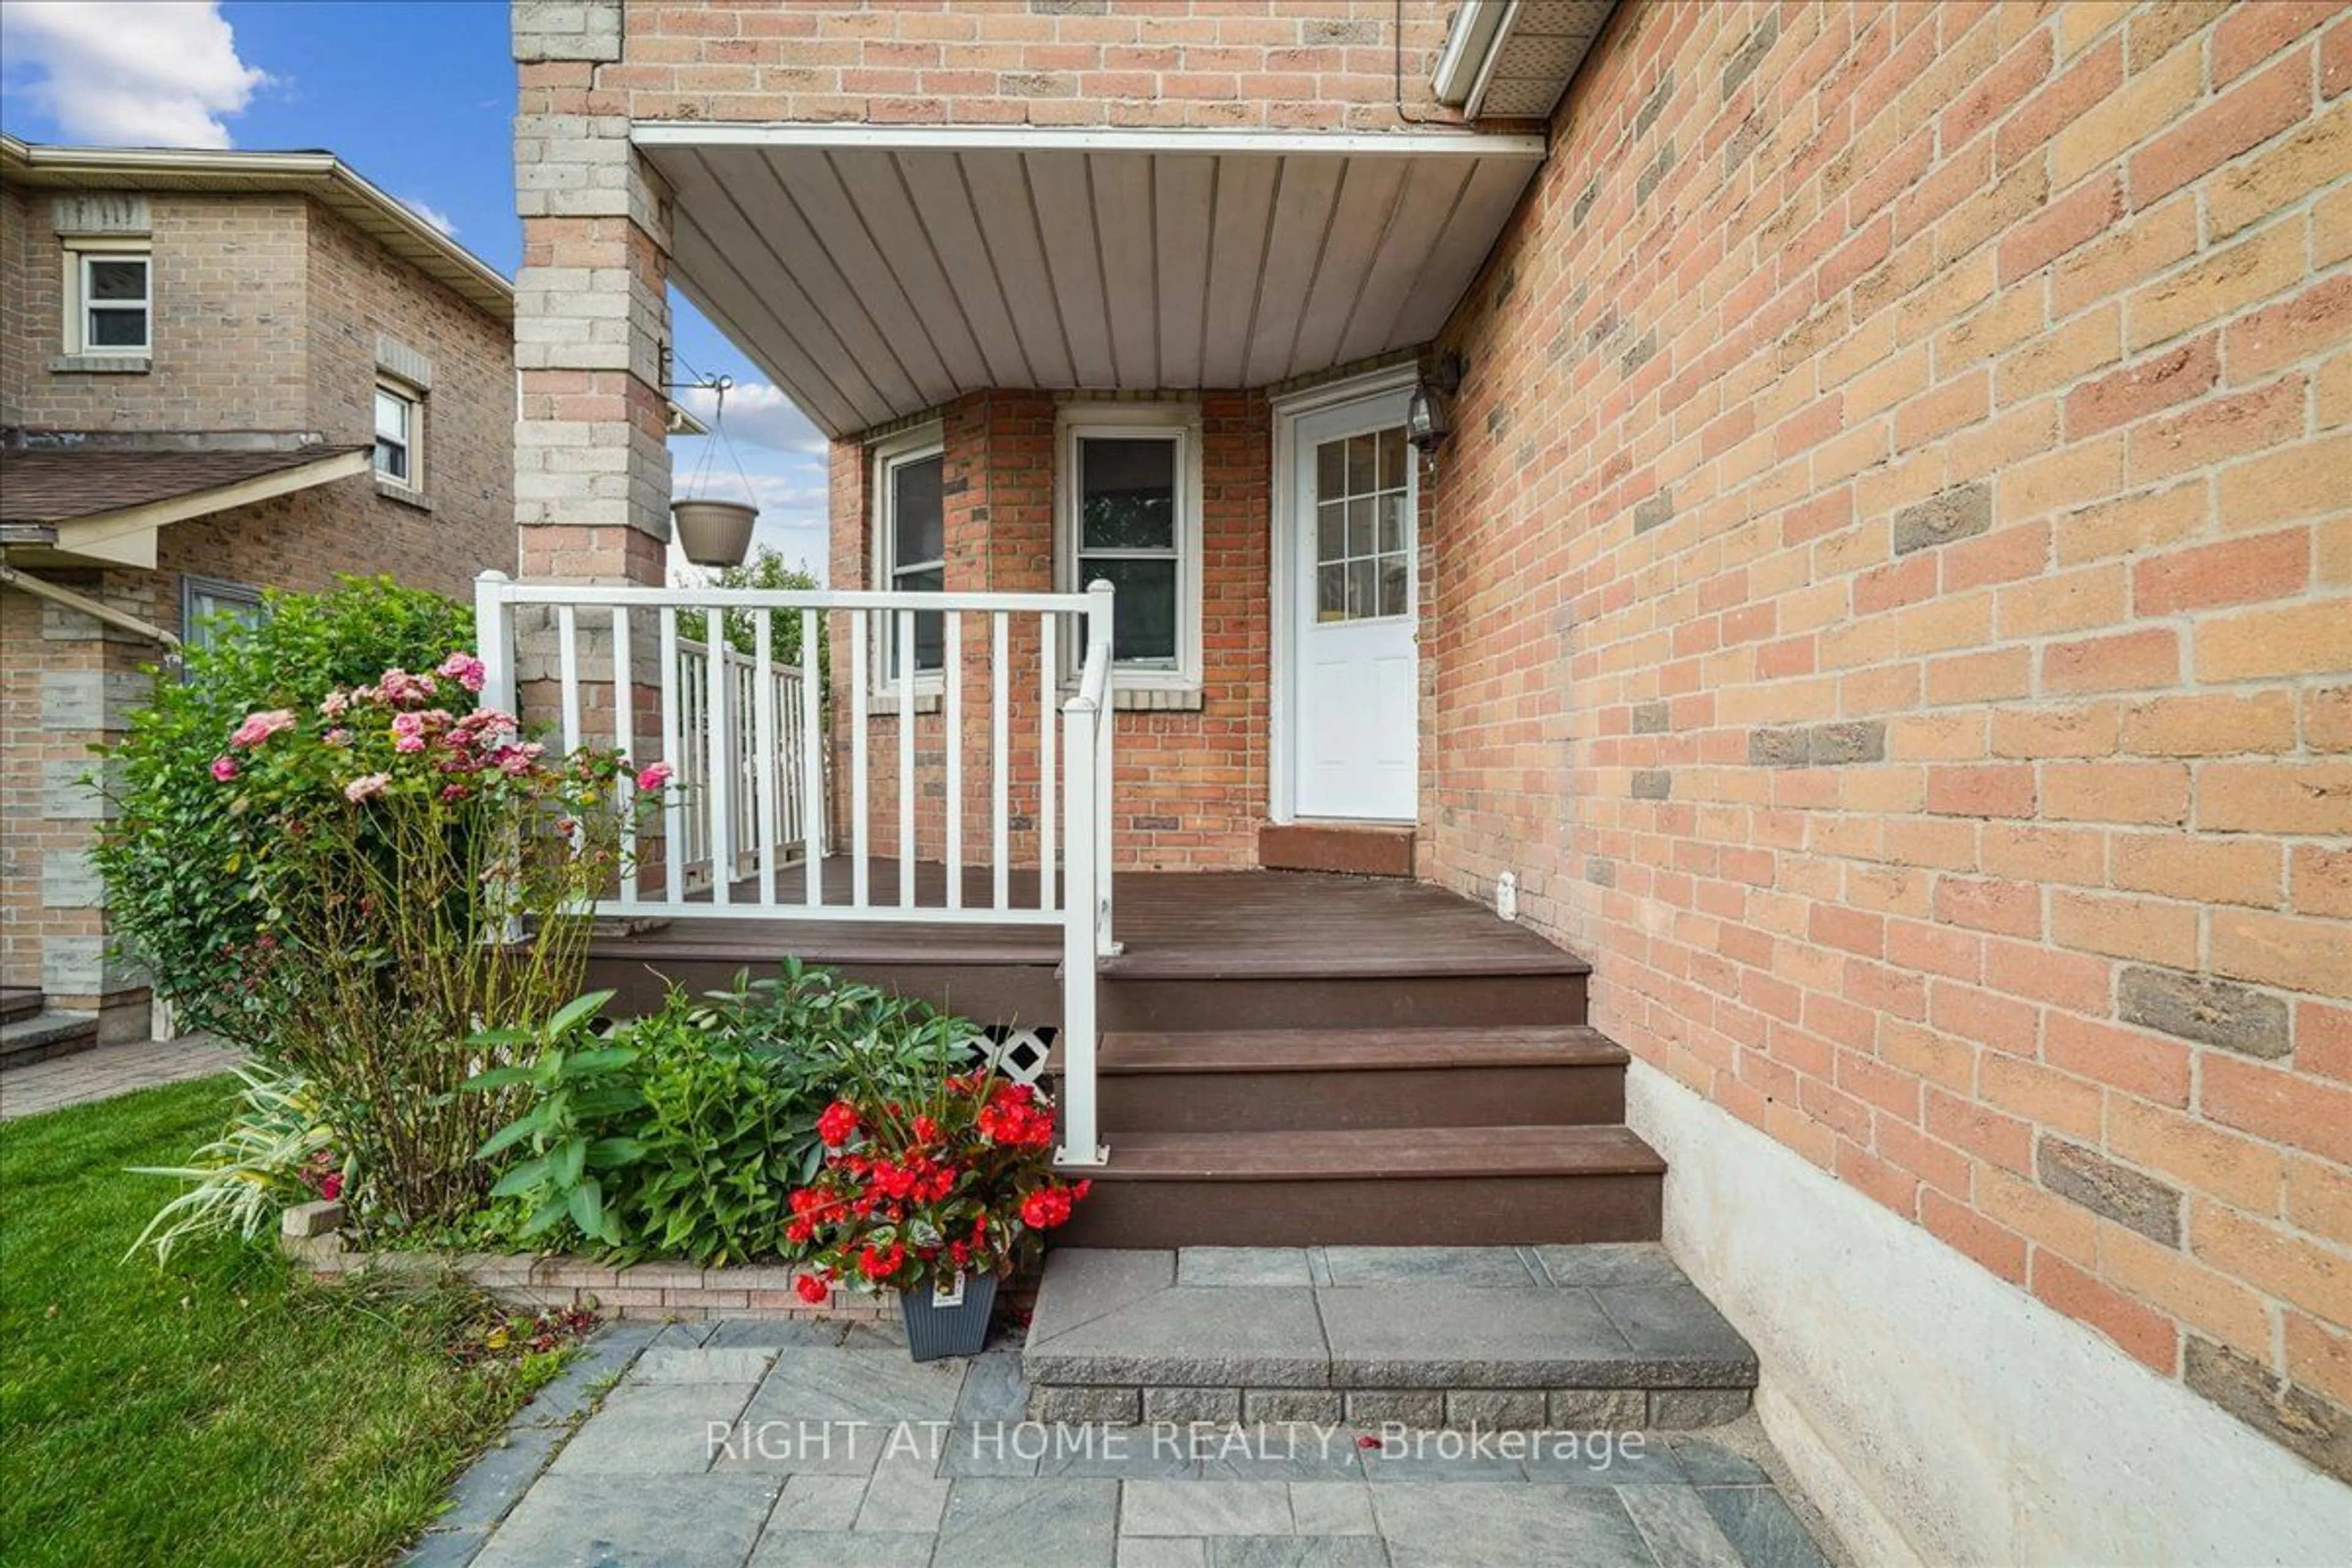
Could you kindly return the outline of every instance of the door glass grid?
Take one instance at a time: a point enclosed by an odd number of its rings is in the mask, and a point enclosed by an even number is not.
[[[1409,476],[1403,427],[1400,426],[1320,443],[1317,448],[1317,528],[1316,549],[1317,618],[1320,624],[1404,616],[1411,611],[1411,523],[1407,514]]]

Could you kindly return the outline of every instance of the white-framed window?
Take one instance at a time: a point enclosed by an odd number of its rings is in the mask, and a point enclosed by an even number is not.
[[[1202,502],[1200,417],[1191,404],[1107,404],[1066,405],[1061,419],[1058,471],[1057,579],[1066,591],[1082,590],[1096,580],[1108,580],[1115,587],[1114,670],[1116,684],[1131,688],[1195,689],[1201,681]],[[1072,652],[1073,668],[1083,655],[1083,632]]]
[[[151,353],[152,313],[152,253],[147,242],[80,239],[71,242],[65,252],[67,289],[66,353],[79,355],[139,357]]]
[[[379,479],[407,489],[423,490],[424,398],[417,389],[394,378],[380,377],[373,392],[374,468]]]
[[[877,444],[874,452],[875,587],[888,592],[944,592],[944,454],[940,427],[933,424]],[[935,685],[940,680],[944,659],[944,616],[922,612],[914,618],[913,672],[919,681]],[[895,685],[898,678],[899,625],[897,616],[876,616],[877,679],[884,686]]]

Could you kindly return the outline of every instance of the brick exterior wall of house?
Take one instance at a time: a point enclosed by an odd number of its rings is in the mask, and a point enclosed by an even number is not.
[[[1625,5],[1559,110],[1551,159],[1443,341],[1470,362],[1436,488],[1435,874],[1473,897],[1516,870],[1522,919],[1595,961],[1595,1021],[1638,1055],[1978,1262],[2340,1476],[2352,1470],[2352,16],[2334,5]]]
[[[50,225],[48,191],[13,189],[0,195],[1,425],[37,431],[312,433],[336,445],[371,442],[380,337],[405,350],[409,373],[426,367],[425,507],[381,494],[372,477],[353,478],[165,528],[154,571],[26,568],[174,633],[182,633],[183,577],[188,574],[256,587],[324,590],[342,573],[388,573],[404,583],[465,598],[479,570],[514,566],[512,441],[515,399],[509,330],[312,203],[287,195],[150,196],[155,298],[152,366],[146,374],[57,374],[47,366],[61,346],[61,250]],[[107,1034],[137,1037],[147,1027],[138,974],[106,952],[103,895],[86,856],[103,803],[79,782],[91,763],[89,746],[116,737],[149,688],[142,669],[161,649],[13,590],[0,594],[0,955],[9,984],[41,984],[59,1005],[104,1008]]]
[[[1446,32],[1446,5],[1406,5],[1400,78],[1393,0],[1226,0],[1177,5],[1151,0],[1009,0],[1004,3],[833,4],[747,2],[626,6],[621,63],[597,73],[589,100],[623,101],[636,119],[1307,129],[1395,129],[1399,90],[1410,113],[1454,118],[1433,104],[1427,83]]]

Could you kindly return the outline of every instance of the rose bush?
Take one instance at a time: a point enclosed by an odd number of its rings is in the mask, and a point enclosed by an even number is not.
[[[628,759],[596,748],[557,757],[521,734],[513,715],[474,705],[484,677],[479,659],[459,647],[422,671],[396,666],[359,685],[333,687],[309,710],[279,706],[244,714],[205,768],[220,815],[264,826],[249,839],[259,909],[236,984],[273,1029],[256,1047],[301,1075],[315,1093],[351,1175],[341,1196],[360,1230],[380,1234],[440,1230],[471,1214],[489,1183],[474,1152],[511,1113],[512,1097],[457,1094],[461,1083],[497,1057],[500,1031],[526,1029],[579,988],[593,898],[624,874],[624,813],[658,809],[661,781],[623,798]]]

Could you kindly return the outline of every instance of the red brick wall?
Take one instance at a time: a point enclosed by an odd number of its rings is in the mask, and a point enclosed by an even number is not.
[[[1255,865],[1255,834],[1266,813],[1269,405],[1260,393],[1202,394],[1203,595],[1202,694],[1197,710],[1116,713],[1115,839],[1121,867],[1206,869]],[[1052,394],[997,390],[960,399],[940,413],[946,490],[947,587],[956,591],[1052,592],[1057,398]],[[1017,617],[1012,631],[1008,710],[1015,863],[1034,860],[1038,754],[1038,644],[1033,618]],[[975,624],[966,633],[963,702],[966,858],[985,858],[992,786],[984,766],[992,722],[984,630]],[[832,584],[866,587],[874,561],[866,445],[850,440],[834,445]],[[918,849],[936,860],[945,839],[944,714],[918,714]],[[897,716],[872,718],[867,758],[875,854],[897,852]],[[845,731],[850,652],[845,626],[835,624],[833,653],[836,699],[835,781],[845,791],[851,775]]]
[[[1028,0],[841,4],[829,0],[722,0],[702,5],[630,4],[625,10],[625,60],[596,71],[593,87],[550,109],[552,113],[626,113],[639,119],[1393,129],[1399,78],[1394,0]],[[1404,8],[1402,89],[1412,115],[1439,117],[1427,86],[1452,7],[1416,0]],[[522,86],[569,86],[573,77],[562,65],[523,65]]]
[[[1744,5],[1623,6],[1559,110],[1551,158],[1444,340],[1471,364],[1436,483],[1435,871],[1474,896],[1516,869],[1524,920],[1596,960],[1596,1020],[1654,1065],[1994,1271],[2341,1474],[2352,1451],[2352,18],[2339,5]]]

